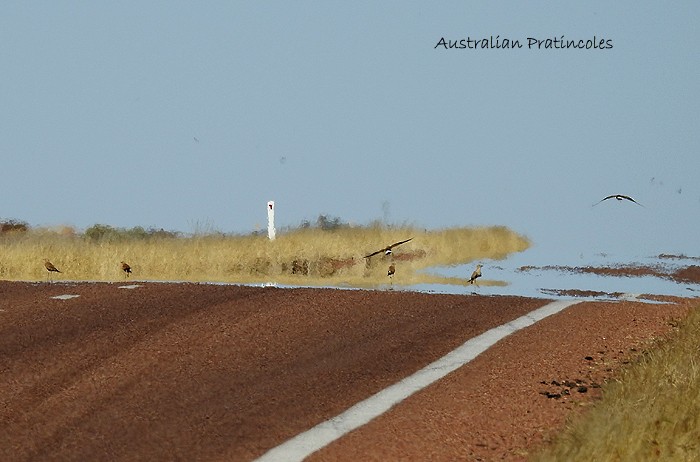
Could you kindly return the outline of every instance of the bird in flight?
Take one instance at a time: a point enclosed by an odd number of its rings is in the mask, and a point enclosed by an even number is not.
[[[476,279],[482,276],[481,270],[482,266],[481,264],[478,264],[476,268],[473,272],[468,282],[471,284],[475,284]]]
[[[386,256],[387,255],[391,255],[392,251],[391,249],[399,245],[403,244],[412,240],[414,238],[409,238],[409,239],[397,242],[386,247],[382,249],[376,251],[370,254],[365,256],[364,258],[369,258],[380,253],[384,252]]]
[[[121,268],[125,273],[127,278],[132,273],[130,265],[129,265],[123,261],[121,263]]]
[[[593,205],[596,205],[604,201],[609,199],[613,199],[613,198],[619,201],[626,200],[630,201],[638,205],[643,206],[635,200],[629,196],[625,195],[618,194],[614,195],[610,195],[604,198],[595,204]]]

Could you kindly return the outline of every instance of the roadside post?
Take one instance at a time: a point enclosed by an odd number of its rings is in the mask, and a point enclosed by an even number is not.
[[[274,201],[267,201],[268,224],[268,235],[270,241],[275,240],[276,234],[274,223]]]

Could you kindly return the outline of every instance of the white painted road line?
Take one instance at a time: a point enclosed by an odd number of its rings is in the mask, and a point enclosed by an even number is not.
[[[356,404],[344,412],[298,435],[263,454],[257,461],[261,462],[282,461],[301,461],[308,456],[348,433],[362,426],[387,411],[395,405],[469,362],[500,340],[513,333],[579,302],[571,300],[557,300],[510,322],[492,329],[469,340],[456,349],[408,377],[395,384]]]
[[[66,300],[79,297],[81,295],[73,294],[63,294],[65,295],[61,295],[50,297],[54,299]]]

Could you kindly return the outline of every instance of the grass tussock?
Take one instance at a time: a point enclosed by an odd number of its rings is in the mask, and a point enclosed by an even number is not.
[[[553,446],[530,459],[537,462],[560,461],[637,461],[650,460],[673,461],[700,461],[700,307],[696,307],[680,325],[680,329],[666,341],[643,357],[639,362],[625,371],[619,380],[606,385],[603,400],[595,405],[590,411],[577,418],[557,440]]]
[[[35,231],[0,235],[0,278],[8,280],[44,280],[48,277],[42,259],[48,259],[63,272],[56,279],[110,281],[124,278],[119,263],[124,260],[131,265],[134,279],[145,280],[233,282],[242,283],[271,283],[306,285],[345,285],[361,287],[388,283],[387,268],[393,262],[397,269],[393,284],[440,283],[464,283],[469,275],[463,280],[448,280],[420,271],[431,267],[463,264],[486,259],[501,259],[512,253],[522,251],[530,247],[527,239],[504,227],[454,228],[431,231],[413,228],[357,227],[348,226],[330,230],[315,228],[300,228],[278,234],[274,242],[262,235],[229,236],[220,234],[198,235],[187,237],[165,233],[117,233],[109,227],[93,227],[83,234],[46,231]],[[365,255],[411,236],[411,241],[395,248],[392,257],[381,253],[366,260]]]

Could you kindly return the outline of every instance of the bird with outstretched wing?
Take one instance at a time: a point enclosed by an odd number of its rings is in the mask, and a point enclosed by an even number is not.
[[[383,252],[387,255],[391,254],[392,252],[392,248],[408,242],[412,240],[414,238],[410,238],[405,240],[397,242],[386,247],[369,254],[364,257],[365,258],[369,258],[373,256]]]
[[[592,205],[597,205],[602,202],[609,199],[613,199],[613,198],[619,201],[626,200],[630,201],[640,206],[644,206],[638,202],[631,197],[626,195],[616,194],[614,195],[610,195],[600,200],[600,201]]]

